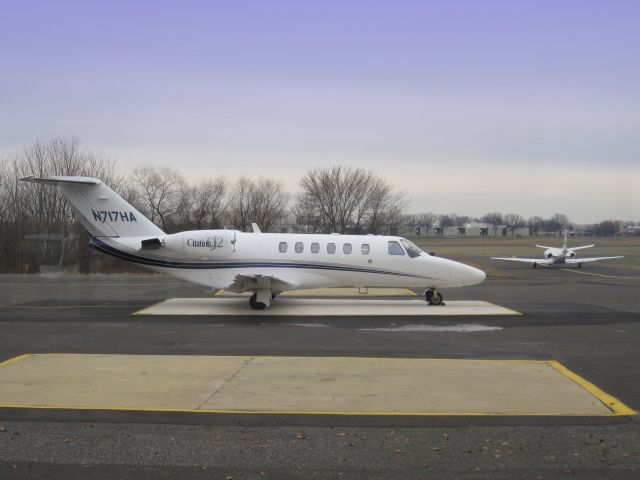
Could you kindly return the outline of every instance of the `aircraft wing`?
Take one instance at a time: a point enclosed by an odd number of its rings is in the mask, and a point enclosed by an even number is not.
[[[610,257],[604,257],[582,258],[573,258],[569,259],[569,258],[565,259],[565,263],[568,264],[577,264],[582,263],[593,262],[603,260],[607,260],[614,259],[623,258],[623,256],[612,256]]]
[[[233,282],[224,288],[224,290],[236,293],[240,293],[250,291],[256,291],[259,284],[261,288],[270,288],[273,293],[278,293],[297,288],[298,286],[295,282],[286,279],[268,275],[256,274],[240,274],[235,276]]]
[[[531,264],[535,264],[533,263],[544,265],[549,265],[553,263],[553,259],[536,258],[534,259],[527,258],[511,257],[491,257],[491,259],[498,260],[513,261]]]

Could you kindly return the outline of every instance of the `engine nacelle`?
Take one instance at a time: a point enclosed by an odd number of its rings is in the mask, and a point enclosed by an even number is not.
[[[189,231],[168,235],[160,239],[162,244],[161,249],[187,257],[199,258],[214,257],[218,257],[232,254],[235,250],[236,235],[235,231],[229,230],[197,230],[195,231]]]

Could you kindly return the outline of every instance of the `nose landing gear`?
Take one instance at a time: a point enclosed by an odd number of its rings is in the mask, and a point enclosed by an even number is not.
[[[425,293],[425,298],[428,304],[431,305],[437,306],[441,305],[445,305],[443,301],[443,297],[442,294],[434,289],[427,289]]]

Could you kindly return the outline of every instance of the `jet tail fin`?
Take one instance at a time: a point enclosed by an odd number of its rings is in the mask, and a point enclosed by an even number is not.
[[[567,252],[568,238],[568,227],[564,232],[563,250],[563,252]]]
[[[41,178],[30,176],[19,180],[42,184],[56,186],[73,208],[78,218],[89,233],[96,237],[124,237],[164,235],[163,231],[144,216],[115,192],[98,179],[89,177],[69,176],[56,176]]]

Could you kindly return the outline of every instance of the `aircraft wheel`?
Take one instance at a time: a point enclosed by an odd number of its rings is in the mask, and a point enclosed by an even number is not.
[[[533,263],[533,267],[534,269],[537,268],[537,263]]]
[[[427,290],[426,295],[425,293],[426,300],[430,306],[431,305],[437,306],[442,304],[443,302],[443,298],[442,294],[441,294],[435,290]]]
[[[582,264],[580,261],[578,264],[578,268],[582,268]]]
[[[257,301],[257,294],[254,293],[250,298],[249,301],[251,308],[257,310],[261,310],[265,308],[266,308],[266,304]]]

